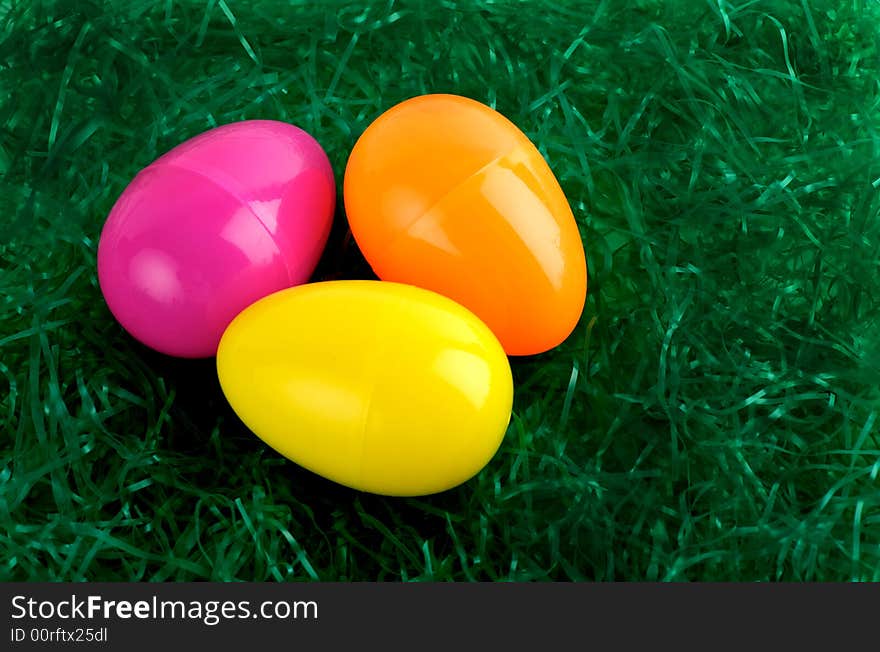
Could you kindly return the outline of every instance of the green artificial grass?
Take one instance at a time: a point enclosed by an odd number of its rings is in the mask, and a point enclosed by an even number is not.
[[[375,2],[1,0],[0,5],[0,297],[0,580],[880,580],[880,22],[878,4],[871,0],[718,0]],[[392,499],[357,493],[310,474],[267,448],[238,421],[220,393],[213,361],[174,360],[142,348],[112,319],[98,288],[94,256],[101,226],[113,203],[138,170],[183,140],[219,124],[258,117],[290,121],[313,133],[328,152],[339,182],[355,139],[376,116],[400,100],[425,92],[453,92],[484,101],[510,117],[537,144],[561,182],[579,223],[589,261],[590,285],[585,314],[573,335],[553,352],[512,361],[516,386],[513,420],[500,451],[483,472],[460,488],[421,499]],[[371,274],[347,232],[340,201],[334,233],[315,278],[364,278]]]

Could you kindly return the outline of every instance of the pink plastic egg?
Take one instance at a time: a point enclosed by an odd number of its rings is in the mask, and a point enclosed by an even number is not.
[[[335,205],[335,181],[326,153],[310,135],[291,124],[257,119],[218,127],[181,144],[139,172],[114,205],[103,228],[98,249],[98,277],[102,292],[113,315],[130,334],[151,348],[166,354],[190,358],[214,356],[224,329],[239,312],[258,299],[279,290],[308,281],[327,241]]]

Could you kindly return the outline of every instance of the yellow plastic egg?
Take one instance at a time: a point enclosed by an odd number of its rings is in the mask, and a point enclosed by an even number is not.
[[[485,324],[464,307],[432,291],[396,283],[373,281],[335,281],[299,286],[277,292],[248,307],[233,320],[222,337],[216,360],[221,387],[235,412],[250,429],[276,451],[304,467],[335,482],[363,491],[396,496],[424,495],[446,490],[468,480],[486,465],[498,449],[509,422],[514,388],[509,363],[500,343]]]

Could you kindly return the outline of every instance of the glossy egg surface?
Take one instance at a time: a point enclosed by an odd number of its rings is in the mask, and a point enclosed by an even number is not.
[[[331,166],[322,148],[309,134],[290,124],[265,119],[222,125],[182,143],[139,172],[114,204],[101,233],[97,262],[100,287],[111,312],[128,332],[143,343],[163,353],[183,357],[208,357],[214,355],[222,332],[237,313],[252,302],[275,291],[307,281],[319,259],[330,230],[335,205],[335,185]]]
[[[488,328],[468,310],[441,295],[412,286],[380,281],[332,281],[299,286],[272,294],[244,310],[228,327],[218,349],[217,368],[223,392],[242,421],[273,449],[311,471],[349,487],[379,494],[405,496],[430,494],[452,488],[477,474],[495,454],[509,424],[513,391],[510,367],[502,347]]]
[[[412,284],[444,294],[469,308],[492,329],[509,355],[541,353],[563,342],[578,322],[585,302],[587,274],[583,244],[568,201],[546,161],[528,138],[510,121],[490,107],[470,99],[453,95],[425,95],[402,102],[377,118],[359,138],[348,161],[344,182],[344,199],[351,230],[364,255],[380,279]]]

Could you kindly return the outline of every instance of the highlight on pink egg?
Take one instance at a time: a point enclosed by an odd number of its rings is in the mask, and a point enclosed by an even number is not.
[[[327,241],[333,217],[336,193],[333,172],[325,152],[311,135],[293,125],[269,120],[252,120],[221,126],[186,141],[144,168],[124,191],[112,209],[102,231],[98,249],[98,276],[102,293],[113,315],[132,336],[161,353],[190,358],[214,356],[224,329],[239,312],[255,301],[281,289],[308,281]]]

